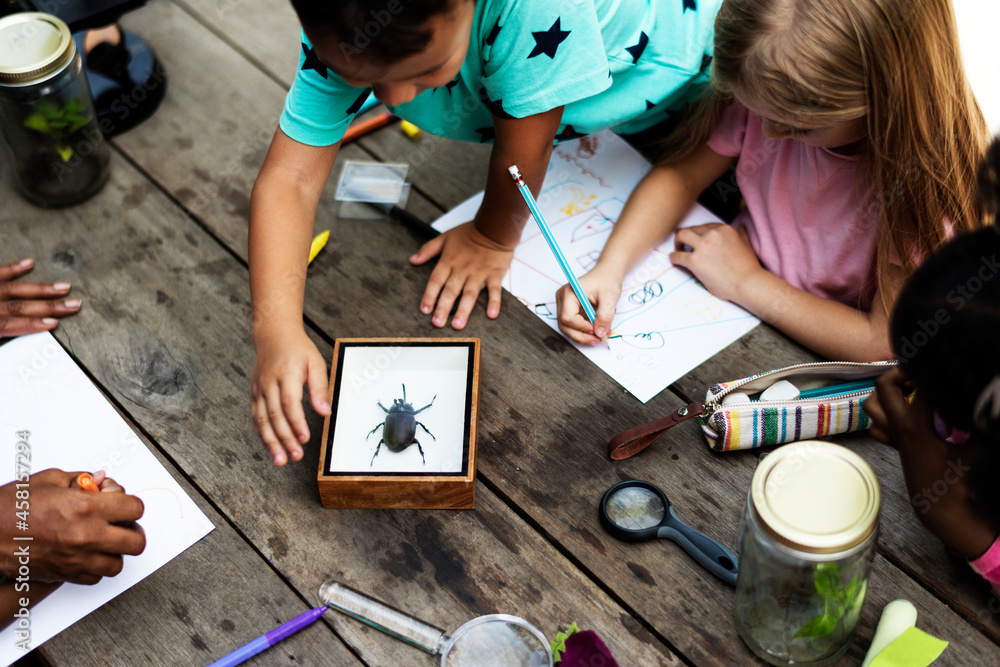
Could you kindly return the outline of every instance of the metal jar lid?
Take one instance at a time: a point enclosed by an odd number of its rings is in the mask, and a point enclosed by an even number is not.
[[[20,86],[41,82],[60,72],[74,57],[76,48],[67,24],[53,15],[39,12],[24,12],[0,18],[0,86]]]
[[[827,442],[817,441],[804,441],[783,446],[767,456],[755,470],[751,484],[751,500],[762,525],[779,543],[805,553],[828,554],[845,551],[864,542],[876,528],[880,504],[880,490],[875,474],[862,458],[847,448]]]

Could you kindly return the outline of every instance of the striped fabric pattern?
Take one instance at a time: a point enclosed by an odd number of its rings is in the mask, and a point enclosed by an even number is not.
[[[868,395],[834,402],[780,406],[758,407],[746,403],[727,407],[719,407],[708,419],[702,419],[702,430],[711,449],[715,451],[731,451],[773,445],[867,429],[870,421],[864,410],[864,403]]]

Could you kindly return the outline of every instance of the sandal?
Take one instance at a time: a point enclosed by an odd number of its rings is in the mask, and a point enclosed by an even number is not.
[[[113,24],[110,28],[117,30],[117,40],[108,28],[101,31],[84,31],[74,35],[78,50],[84,54],[84,65],[100,128],[105,137],[109,138],[134,127],[151,116],[158,107],[164,96],[166,88],[166,76],[162,66],[149,46],[138,36]],[[92,40],[95,32],[98,38],[106,38],[87,48],[88,34]]]

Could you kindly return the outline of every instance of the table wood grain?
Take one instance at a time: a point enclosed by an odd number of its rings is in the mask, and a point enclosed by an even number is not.
[[[122,23],[149,41],[169,72],[167,97],[153,118],[113,141],[112,177],[106,189],[85,204],[57,211],[36,209],[2,185],[0,262],[34,256],[36,279],[69,281],[84,304],[79,315],[61,322],[55,335],[129,420],[217,527],[214,532],[144,581],[44,645],[40,652],[55,665],[205,665],[316,603],[318,586],[333,577],[448,630],[482,613],[514,613],[534,623],[550,637],[573,621],[600,634],[622,665],[725,665],[758,663],[736,634],[731,618],[734,591],[709,575],[672,543],[625,544],[612,539],[598,526],[597,503],[606,489],[624,478],[648,479],[664,489],[683,521],[735,547],[747,490],[761,452],[711,453],[694,423],[682,424],[633,459],[612,463],[605,442],[621,430],[666,414],[702,395],[709,384],[817,358],[764,324],[690,372],[646,404],[641,404],[505,292],[499,320],[486,319],[481,298],[466,330],[435,329],[417,307],[432,267],[410,267],[407,259],[424,240],[391,219],[344,219],[333,199],[336,172],[323,197],[315,228],[331,230],[330,242],[308,271],[304,327],[328,361],[336,337],[481,337],[482,342],[477,505],[474,511],[331,510],[320,507],[315,479],[322,421],[312,414],[305,460],[279,469],[271,464],[249,420],[249,378],[253,367],[246,243],[249,194],[295,71],[299,50],[299,27],[289,5],[261,0],[161,0],[128,15]],[[951,642],[939,665],[1000,664],[1000,607],[964,563],[953,561],[912,515],[895,453],[862,434],[837,439],[862,455],[878,474],[884,497],[878,553],[856,640],[838,666],[859,663],[885,603],[903,596],[918,606],[918,626]],[[416,144],[391,125],[342,149],[340,158],[410,163],[410,211],[429,220],[483,188],[489,149],[425,135]],[[321,622],[258,657],[255,664],[345,665],[432,664],[434,659],[346,617],[328,612]]]

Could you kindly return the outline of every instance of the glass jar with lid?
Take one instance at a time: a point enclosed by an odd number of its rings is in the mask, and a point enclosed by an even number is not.
[[[25,198],[41,206],[65,206],[79,202],[95,194],[107,180],[110,153],[97,121],[81,59],[67,24],[55,16],[37,12],[24,12],[0,18],[0,134],[15,187]]]
[[[874,472],[858,455],[843,447],[822,441],[807,441],[783,446],[763,459],[753,475],[740,540],[740,564],[734,611],[736,627],[749,649],[772,665],[824,665],[838,658],[851,644],[863,603],[876,546],[880,491]]]

